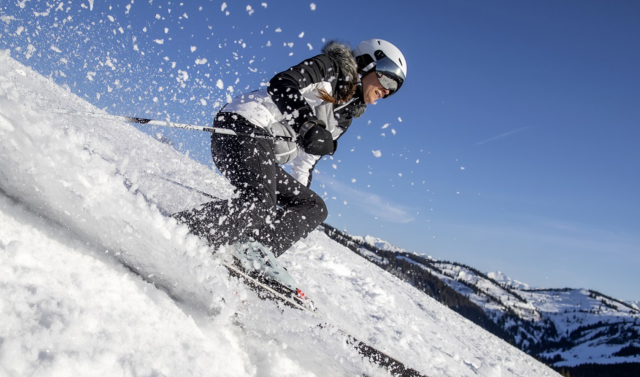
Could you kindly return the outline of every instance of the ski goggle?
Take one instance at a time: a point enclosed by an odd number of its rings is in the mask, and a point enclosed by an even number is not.
[[[375,69],[377,78],[382,86],[389,91],[389,94],[384,97],[384,99],[398,91],[404,82],[405,76],[403,72],[397,64],[388,57],[385,56],[377,59]]]

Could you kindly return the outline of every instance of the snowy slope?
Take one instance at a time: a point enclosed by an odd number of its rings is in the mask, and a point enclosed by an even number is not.
[[[635,344],[640,340],[639,310],[630,305],[587,289],[545,289],[515,288],[513,284],[509,285],[500,283],[489,276],[481,274],[465,266],[444,262],[434,262],[432,272],[459,292],[464,292],[474,302],[482,307],[498,322],[507,313],[516,313],[516,318],[529,322],[525,324],[508,320],[504,327],[518,334],[515,339],[525,348],[532,348],[541,356],[554,361],[556,366],[572,366],[587,363],[611,364],[625,362],[640,362],[640,355],[630,356],[616,356],[623,347]],[[542,350],[537,344],[547,344]]]
[[[397,252],[402,252],[406,250],[393,245],[386,241],[379,238],[367,235],[368,236],[361,237],[357,236],[353,236],[353,238],[360,242],[368,244],[374,247],[386,250]]]
[[[301,312],[257,300],[243,285],[228,277],[206,246],[165,214],[206,201],[206,197],[185,185],[221,198],[232,195],[231,187],[218,174],[124,123],[51,114],[51,107],[97,112],[92,106],[11,59],[8,52],[0,52],[0,298],[0,375],[181,375],[294,376],[387,375],[348,347],[340,335],[317,327],[319,320]],[[479,328],[418,291],[317,232],[313,232],[280,259],[316,303],[325,319],[430,376],[548,376],[557,374],[529,356]]]
[[[457,263],[437,260],[408,252],[371,237],[343,236],[343,242],[351,242],[357,245],[360,254],[372,261],[388,268],[395,268],[405,261],[431,274],[479,307],[522,349],[558,367],[595,363],[601,364],[640,363],[638,348],[640,342],[640,312],[636,303],[627,303],[588,289],[534,289],[499,272],[485,274],[471,267]],[[413,272],[403,271],[409,276],[413,276]]]

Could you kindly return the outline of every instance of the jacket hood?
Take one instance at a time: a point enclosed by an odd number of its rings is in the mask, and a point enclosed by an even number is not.
[[[343,103],[349,101],[355,93],[358,79],[357,66],[355,59],[348,44],[340,41],[333,40],[326,43],[321,52],[326,55],[337,61],[340,71],[337,76],[338,78],[338,82],[336,88],[336,92],[334,96],[339,103]]]

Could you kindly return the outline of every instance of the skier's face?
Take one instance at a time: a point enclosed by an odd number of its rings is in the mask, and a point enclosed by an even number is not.
[[[362,78],[363,91],[364,99],[366,103],[371,104],[389,94],[389,90],[385,89],[380,83],[375,73],[374,72],[370,72]]]

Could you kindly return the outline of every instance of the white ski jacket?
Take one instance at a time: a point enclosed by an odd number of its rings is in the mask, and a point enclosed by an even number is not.
[[[245,94],[238,97],[224,107],[220,112],[238,114],[255,126],[274,135],[292,137],[293,141],[277,141],[275,147],[278,164],[292,163],[292,176],[305,185],[310,186],[313,168],[321,156],[310,155],[301,150],[295,141],[301,126],[308,120],[316,118],[325,122],[335,141],[343,134],[350,125],[353,118],[361,116],[366,108],[358,81],[356,64],[348,45],[332,41],[323,46],[322,53],[274,76],[266,89]],[[322,89],[342,105],[323,101],[321,94]]]

